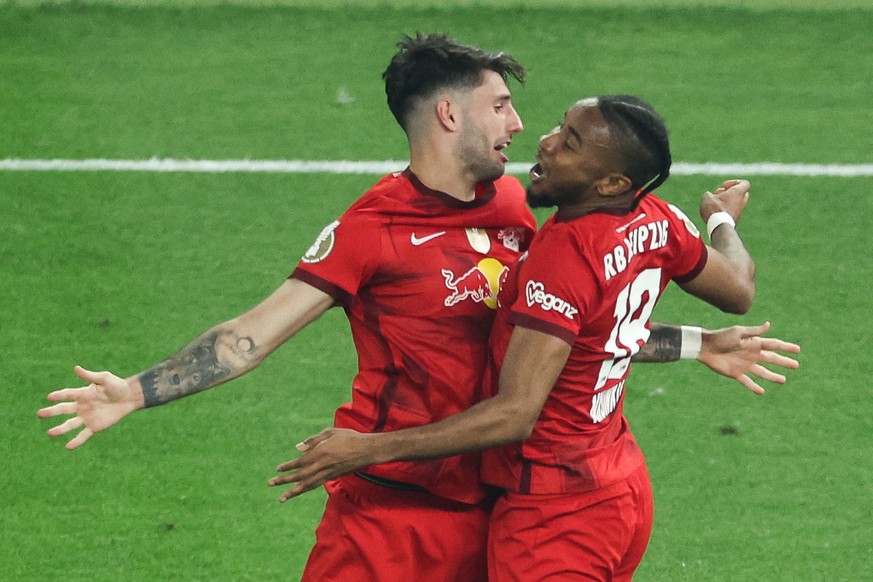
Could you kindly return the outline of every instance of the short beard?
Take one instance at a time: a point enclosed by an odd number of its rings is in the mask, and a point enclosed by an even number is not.
[[[530,208],[550,208],[555,206],[556,204],[555,200],[546,193],[537,194],[532,191],[531,186],[528,186],[526,195],[527,203]]]
[[[505,174],[505,167],[497,163],[489,164],[481,163],[477,164],[475,163],[468,166],[471,173],[474,176],[477,183],[482,183],[493,182]]]
[[[505,165],[491,159],[487,144],[481,132],[475,127],[475,131],[467,130],[458,147],[458,156],[465,164],[467,169],[474,178],[476,183],[492,182],[505,174]]]

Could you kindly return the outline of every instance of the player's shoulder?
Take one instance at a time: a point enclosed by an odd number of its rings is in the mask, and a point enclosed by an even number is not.
[[[649,212],[653,219],[658,215],[681,227],[694,237],[699,238],[700,233],[696,226],[685,211],[678,206],[661,198],[654,194],[649,194],[642,200],[641,207],[644,212]]]
[[[376,218],[383,214],[389,213],[396,208],[398,204],[410,196],[414,188],[401,170],[383,176],[358,198],[344,213],[347,219],[368,218]]]

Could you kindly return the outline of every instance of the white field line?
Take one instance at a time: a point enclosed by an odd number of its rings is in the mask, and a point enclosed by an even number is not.
[[[0,171],[122,171],[145,172],[216,173],[228,172],[239,173],[322,173],[345,174],[385,174],[405,168],[408,162],[401,160],[375,161],[233,160],[184,160],[152,158],[145,160],[90,159],[80,160],[53,159],[48,160],[7,158],[0,161]],[[844,165],[840,164],[791,164],[764,162],[756,163],[690,163],[678,162],[673,164],[671,174],[676,175],[705,175],[741,177],[763,175],[825,177],[873,177],[873,164]],[[509,163],[506,171],[511,174],[526,174],[531,167],[531,163]]]

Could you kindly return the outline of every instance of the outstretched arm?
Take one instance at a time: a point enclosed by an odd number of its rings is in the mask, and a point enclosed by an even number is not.
[[[786,382],[785,376],[771,371],[764,367],[762,363],[775,365],[790,369],[799,368],[799,362],[778,352],[793,354],[799,353],[801,349],[799,345],[776,338],[767,338],[762,336],[770,329],[770,322],[757,326],[735,326],[713,331],[704,331],[701,350],[696,359],[706,365],[715,372],[735,380],[757,395],[764,394],[765,390],[751,378],[755,376],[767,381],[781,384]]]
[[[84,426],[65,446],[69,449],[74,449],[86,442],[93,434],[111,427],[133,411],[161,404],[211,388],[254,369],[270,353],[305,326],[312,322],[333,304],[333,298],[312,286],[294,279],[289,279],[258,306],[238,317],[211,328],[180,351],[146,371],[125,379],[108,372],[93,372],[77,366],[74,371],[81,379],[89,383],[88,387],[63,389],[49,393],[48,399],[57,404],[38,410],[38,417],[45,418],[66,415],[74,416],[47,431],[50,436],[60,436]]]
[[[682,344],[682,328],[678,326],[652,322],[650,326],[650,335],[646,342],[637,353],[632,356],[631,361],[635,363],[663,363],[681,360]]]
[[[799,365],[798,361],[777,352],[799,353],[800,346],[780,339],[762,337],[770,328],[770,322],[756,326],[737,326],[716,330],[701,330],[698,344],[690,355],[717,373],[736,380],[755,394],[764,394],[764,389],[753,380],[752,375],[774,383],[783,383],[787,380],[784,375],[773,372],[764,367],[762,363],[777,365],[789,369],[796,369]],[[633,358],[633,362],[669,362],[679,360],[683,352],[688,353],[687,346],[683,346],[683,327],[653,323],[649,340]]]

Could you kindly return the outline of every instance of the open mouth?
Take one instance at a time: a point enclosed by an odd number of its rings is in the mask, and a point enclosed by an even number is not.
[[[529,173],[529,177],[532,182],[540,181],[545,175],[544,171],[539,163],[537,163],[530,169]]]
[[[511,142],[509,141],[497,145],[493,148],[498,154],[500,158],[502,163],[508,163],[509,159],[503,152],[504,149],[509,146]]]

